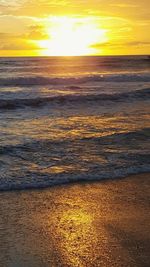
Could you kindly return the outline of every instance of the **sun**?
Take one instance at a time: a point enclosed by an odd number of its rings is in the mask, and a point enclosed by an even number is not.
[[[54,17],[51,21],[50,27],[47,27],[46,31],[49,38],[45,40],[38,41],[38,46],[42,49],[42,54],[46,55],[55,56],[70,56],[87,55],[94,54],[95,50],[92,46],[96,43],[106,42],[106,30],[100,29],[96,23],[90,18],[84,18],[58,17]]]

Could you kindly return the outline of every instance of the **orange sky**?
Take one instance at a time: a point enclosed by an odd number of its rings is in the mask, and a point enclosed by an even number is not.
[[[84,55],[88,54],[107,55],[134,54],[150,54],[150,4],[150,0],[125,0],[91,0],[87,1],[83,0],[55,0],[51,1],[47,0],[0,0],[0,56],[23,56],[46,55]]]

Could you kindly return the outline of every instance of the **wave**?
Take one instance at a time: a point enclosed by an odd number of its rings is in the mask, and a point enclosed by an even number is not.
[[[23,143],[14,145],[1,145],[0,148],[0,155],[10,153],[14,153],[15,155],[15,151],[23,151],[27,152],[32,151],[38,151],[42,148],[40,147],[47,148],[51,146],[55,146],[62,146],[61,145],[78,141],[82,142],[87,141],[93,141],[93,142],[106,144],[107,142],[111,142],[112,145],[113,140],[116,144],[116,140],[121,141],[126,141],[128,146],[129,145],[128,141],[131,140],[136,140],[133,142],[136,142],[143,141],[148,139],[150,135],[150,127],[147,127],[142,129],[126,132],[109,134],[105,136],[95,137],[85,137],[73,139],[70,138],[65,140],[51,140],[47,139],[41,140],[37,140],[30,142]]]
[[[146,73],[127,73],[125,74],[108,74],[90,75],[82,77],[68,77],[70,78],[64,77],[55,77],[57,78],[51,77],[36,76],[18,77],[0,78],[0,86],[24,86],[53,85],[59,85],[76,84],[80,84],[90,82],[150,82],[150,74]]]
[[[4,157],[5,166],[2,169],[4,173],[1,172],[0,185],[0,191],[19,190],[37,188],[43,188],[56,185],[76,182],[85,181],[98,181],[104,179],[120,178],[128,175],[141,173],[150,172],[150,164],[148,147],[148,139],[150,128],[143,128],[145,129],[135,131],[94,138],[85,138],[73,140],[59,141],[54,142],[49,140],[38,141],[16,145],[3,146],[0,150],[1,158],[1,165]],[[92,154],[100,157],[104,156],[105,160],[96,164],[94,159],[89,165],[88,161],[83,162],[80,158],[82,155],[82,149],[84,149],[85,157],[87,152],[92,155]],[[75,165],[75,172],[72,168],[66,171],[65,169],[60,173],[48,173],[46,170],[56,166],[57,167],[66,164],[65,159],[70,166]],[[8,175],[6,174],[10,166],[12,160],[12,171],[8,172]],[[38,166],[37,169],[32,169],[33,164],[34,166]],[[144,149],[143,143],[145,143],[145,147]],[[88,150],[93,147],[93,150]],[[71,148],[75,148],[75,151]],[[8,161],[6,160],[10,157]]]
[[[94,181],[92,182],[106,180],[119,179],[124,178],[130,175],[140,174],[145,173],[149,173],[150,171],[150,166],[145,164],[140,166],[134,167],[130,167],[125,169],[121,169],[115,170],[110,173],[102,172],[104,173],[98,174],[84,174],[76,176],[68,175],[63,175],[60,177],[55,175],[52,177],[44,175],[42,175],[39,177],[36,176],[39,174],[35,173],[29,174],[32,179],[30,182],[26,181],[19,183],[13,181],[13,182],[9,181],[8,183],[0,183],[0,192],[13,191],[17,190],[18,191],[22,190],[41,189],[60,185],[71,184],[78,182],[83,182]],[[17,177],[20,178],[24,178],[22,177]]]
[[[150,88],[145,88],[143,89],[130,92],[119,93],[111,94],[107,94],[103,93],[99,94],[77,95],[64,95],[60,96],[44,97],[31,98],[23,99],[1,99],[0,102],[0,109],[14,109],[26,107],[36,107],[43,106],[47,104],[61,104],[59,105],[65,104],[76,103],[80,104],[88,102],[92,102],[111,101],[124,101],[143,100],[147,100],[150,96]]]

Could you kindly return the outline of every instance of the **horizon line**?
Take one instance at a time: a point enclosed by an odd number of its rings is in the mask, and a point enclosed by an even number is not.
[[[67,56],[63,55],[53,55],[55,56],[51,55],[50,56],[48,55],[41,55],[43,56],[37,55],[35,55],[31,56],[33,55],[29,56],[31,55],[25,56],[19,56],[21,55],[16,56],[18,55],[14,56],[16,55],[9,56],[5,55],[7,56],[3,55],[5,56],[0,56],[0,58],[26,58],[35,57],[44,58],[59,57],[67,58],[76,57],[112,57],[127,56],[125,57],[132,56],[145,56],[149,57],[150,55],[150,54],[124,54],[112,55],[114,54],[106,55],[97,55],[93,54],[95,55],[65,55]]]

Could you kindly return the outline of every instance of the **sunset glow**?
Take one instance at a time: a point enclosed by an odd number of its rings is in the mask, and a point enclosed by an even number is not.
[[[84,1],[82,0],[77,1],[71,0],[50,0],[52,1],[44,0],[25,0],[21,1],[15,0],[0,0],[0,56],[53,56],[95,55],[114,55],[149,54],[150,50],[149,17],[148,11],[150,8],[150,0],[125,0],[103,1],[95,0]]]
[[[94,44],[97,42],[102,43],[106,41],[107,39],[106,34],[106,30],[98,28],[98,25],[91,20],[93,19],[84,18],[86,19],[81,19],[66,17],[56,17],[52,19],[52,26],[47,31],[47,33],[49,37],[47,40],[41,40],[37,42],[38,46],[43,49],[43,54],[45,55],[64,56],[70,56],[81,55],[94,54],[96,51],[96,49],[92,48],[92,44]]]

